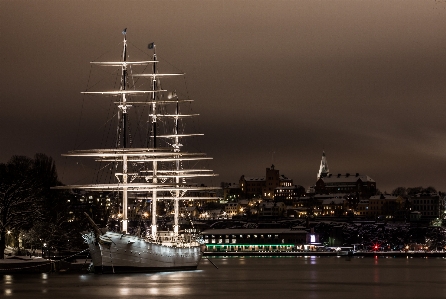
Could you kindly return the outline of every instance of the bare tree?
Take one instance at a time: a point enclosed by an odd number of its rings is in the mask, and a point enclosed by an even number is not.
[[[63,205],[64,201],[59,200],[61,192],[50,190],[50,187],[60,184],[57,178],[57,172],[53,159],[43,154],[36,154],[33,159],[23,156],[14,156],[6,163],[0,164],[0,258],[4,258],[4,252],[6,245],[6,235],[8,231],[23,232],[32,231],[33,226],[49,226],[50,224],[60,222],[61,213],[67,212]]]
[[[7,231],[20,229],[32,226],[32,221],[38,217],[40,211],[37,207],[38,199],[38,188],[36,184],[36,180],[33,176],[33,163],[32,159],[22,156],[14,156],[5,164],[0,164],[0,259],[4,258],[5,243]]]
[[[398,187],[396,188],[392,191],[392,193],[393,195],[398,196],[406,197],[407,195],[407,188],[403,187]]]

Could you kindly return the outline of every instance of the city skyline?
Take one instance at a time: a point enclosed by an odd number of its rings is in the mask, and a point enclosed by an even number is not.
[[[81,170],[72,169],[61,155],[79,145],[86,149],[97,146],[91,138],[76,144],[79,135],[88,135],[89,131],[79,131],[79,120],[87,122],[93,128],[102,125],[99,121],[82,118],[83,96],[79,93],[86,89],[90,68],[89,62],[97,59],[107,50],[119,57],[122,30],[128,27],[128,37],[135,47],[146,50],[148,43],[155,42],[160,57],[186,74],[188,93],[199,116],[199,130],[205,134],[199,145],[214,159],[209,167],[221,175],[212,182],[218,186],[221,181],[236,183],[241,175],[262,176],[266,167],[272,164],[295,183],[307,187],[315,183],[323,149],[326,153],[331,174],[359,173],[368,175],[376,181],[378,190],[390,192],[397,187],[433,186],[440,191],[446,191],[445,173],[446,157],[446,121],[444,117],[446,86],[446,3],[438,1],[244,1],[133,1],[127,4],[116,1],[0,1],[1,46],[2,68],[0,87],[2,91],[0,117],[1,133],[0,162],[6,162],[13,154],[31,156],[40,152],[51,156],[56,160],[60,181],[73,184],[83,174]],[[91,113],[96,112],[94,104],[90,103]],[[129,52],[131,58],[139,53]]]

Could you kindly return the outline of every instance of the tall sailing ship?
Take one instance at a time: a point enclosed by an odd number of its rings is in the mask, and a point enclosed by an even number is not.
[[[125,28],[123,32],[123,47],[121,61],[103,62],[90,62],[96,65],[119,68],[120,85],[118,90],[106,91],[85,91],[89,95],[112,96],[118,99],[115,103],[117,107],[117,136],[115,148],[70,151],[66,156],[93,157],[96,161],[114,164],[114,181],[110,183],[102,183],[64,186],[63,188],[80,189],[94,191],[114,191],[120,194],[122,216],[119,231],[97,227],[90,218],[92,230],[82,234],[88,244],[95,272],[104,273],[171,271],[196,269],[202,256],[202,246],[197,235],[186,230],[180,230],[179,219],[180,201],[197,199],[197,192],[218,189],[192,183],[193,178],[215,176],[211,170],[196,166],[201,161],[211,159],[203,153],[187,152],[182,150],[184,138],[203,134],[191,134],[180,132],[182,121],[198,114],[181,114],[181,105],[192,100],[179,98],[175,93],[161,88],[160,80],[185,75],[181,73],[159,73],[155,44],[151,43],[148,48],[153,50],[153,59],[144,61],[127,61],[127,33]],[[142,198],[151,204],[151,225],[145,234],[130,232],[128,215],[129,201]],[[144,107],[149,109],[146,121],[149,125],[144,143],[139,148],[129,143],[128,125],[129,121],[128,110]],[[158,230],[157,219],[157,204],[161,201],[168,201],[173,204],[173,229],[166,231]],[[148,80],[146,90],[135,90],[134,80]],[[133,74],[133,66],[147,66],[149,73]]]

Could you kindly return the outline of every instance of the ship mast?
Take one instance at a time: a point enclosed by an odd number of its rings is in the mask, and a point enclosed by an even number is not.
[[[178,175],[179,174],[180,166],[180,160],[178,159],[175,161],[176,167],[176,172],[177,176],[175,178],[176,188],[175,192],[174,205],[174,236],[178,238],[179,230],[178,220],[179,216],[179,202],[180,192],[179,187],[180,179]],[[179,110],[179,104],[177,101],[176,106],[176,115],[174,119],[175,121],[175,126],[174,130],[175,138],[175,143],[173,144],[174,150],[176,153],[180,152],[180,148],[181,144],[179,143],[178,130],[178,126],[179,118],[178,120]],[[176,158],[179,158],[179,156],[176,156]]]
[[[153,148],[156,149],[157,145],[157,135],[156,137],[157,130],[156,123],[157,125],[156,103],[156,99],[155,90],[157,90],[157,79],[155,75],[152,79],[152,90],[153,92],[151,96],[152,108],[152,121],[153,143]],[[152,238],[156,241],[157,229],[157,192],[155,188],[152,192],[152,221],[151,228]],[[152,163],[152,184],[158,184],[157,171],[157,162],[155,159]],[[154,43],[149,44],[149,49],[153,48],[154,52],[153,57],[153,61],[156,61],[157,61],[156,52],[156,47]],[[152,73],[156,75],[157,73],[157,64],[158,63],[154,62],[153,65]]]
[[[127,197],[128,193],[128,190],[126,186],[128,182],[128,177],[127,170],[128,172],[127,161],[127,155],[123,153],[122,172],[122,182],[124,186],[122,190],[122,226],[122,231],[124,234],[127,233],[128,218],[128,201]],[[119,106],[118,106],[122,112],[123,143],[122,147],[127,149],[127,124],[126,126],[127,118],[127,113],[126,94],[122,92],[121,98],[121,102]],[[124,29],[123,34],[124,35],[123,46],[122,60],[123,62],[122,67],[121,86],[120,90],[122,91],[126,90],[127,68],[126,62],[127,58],[126,51],[127,53],[127,48],[126,29]]]
[[[184,75],[179,73],[158,73],[156,49],[154,43],[149,44],[149,49],[154,49],[153,60],[145,61],[127,61],[127,47],[126,28],[124,30],[122,57],[120,61],[96,62],[90,62],[95,65],[120,67],[121,77],[119,90],[103,91],[86,91],[81,93],[86,94],[118,97],[118,115],[117,140],[114,148],[108,148],[84,150],[74,150],[62,156],[95,157],[96,161],[122,164],[122,172],[114,172],[118,182],[60,186],[54,189],[80,189],[96,191],[117,191],[122,192],[122,221],[121,230],[123,234],[128,234],[128,194],[145,192],[152,197],[152,205],[151,237],[157,241],[157,195],[163,193],[163,200],[174,200],[174,236],[178,241],[179,229],[179,200],[195,200],[199,197],[187,195],[191,192],[217,189],[213,187],[186,185],[186,180],[201,177],[217,176],[207,169],[184,167],[183,162],[193,161],[197,163],[200,161],[213,159],[202,153],[180,151],[182,147],[181,139],[186,137],[199,136],[204,134],[179,133],[180,119],[197,116],[199,114],[180,114],[180,103],[193,101],[189,99],[178,99],[176,94],[164,99],[154,93],[165,92],[160,86],[158,77],[168,77]],[[148,138],[144,143],[142,148],[133,148],[128,143],[128,110],[133,104],[140,105],[149,105],[149,119]],[[128,86],[129,72],[128,67],[145,65],[152,63],[152,73],[132,74],[133,77],[150,77],[149,90],[136,90]],[[174,122],[173,132],[166,134],[157,134],[157,119],[173,118]],[[130,101],[130,95],[142,95],[148,93],[152,95],[144,101]],[[170,114],[163,110],[161,114],[158,106],[175,105],[174,113]],[[137,165],[152,164],[152,169],[142,170]],[[164,138],[170,146],[165,148],[159,141]],[[170,165],[169,169],[163,169],[163,163]],[[170,192],[170,196],[166,196],[168,192]],[[199,199],[207,199],[205,196]]]

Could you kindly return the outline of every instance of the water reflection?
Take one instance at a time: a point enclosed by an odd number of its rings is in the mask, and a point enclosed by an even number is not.
[[[163,285],[159,287],[155,284],[143,285],[139,284],[137,285],[133,285],[130,287],[126,286],[122,286],[118,288],[118,292],[119,296],[127,296],[131,297],[148,295],[155,296],[171,297],[175,298],[177,296],[183,296],[188,294],[190,290],[187,286],[183,284],[179,285],[173,286],[169,284],[169,288],[165,285],[169,282],[163,282]],[[109,294],[111,292],[106,292]],[[102,294],[105,295],[105,293]]]
[[[148,296],[146,295],[155,296],[163,296],[172,297],[185,295],[190,293],[190,286],[185,282],[195,273],[199,273],[203,271],[193,271],[185,272],[182,271],[178,272],[163,272],[151,274],[129,275],[128,276],[122,275],[119,281],[118,288],[116,293],[123,297]]]
[[[397,298],[401,299],[412,298],[438,298],[446,293],[446,270],[446,259],[393,259],[353,258],[349,261],[333,257],[308,257],[297,258],[213,258],[220,267],[216,269],[209,263],[200,263],[200,270],[194,271],[168,272],[149,274],[112,275],[76,274],[63,274],[3,275],[3,288],[0,292],[0,297],[39,298],[62,298],[67,299],[85,297],[98,299],[125,298],[160,298],[169,299],[223,298],[240,299],[253,298],[260,299],[283,298],[309,298],[352,299]]]
[[[318,258],[315,256],[311,256],[310,259],[310,264],[315,265],[316,264],[316,260]]]
[[[315,265],[317,262],[318,257],[316,256],[304,256],[305,264]]]
[[[240,261],[239,261],[241,265],[245,265],[246,264],[245,259],[243,256],[241,258],[240,256]]]
[[[128,288],[120,288],[119,290],[119,294],[122,295],[130,295],[130,289]]]
[[[149,289],[149,293],[152,295],[159,295],[159,289],[154,287],[152,287]]]

